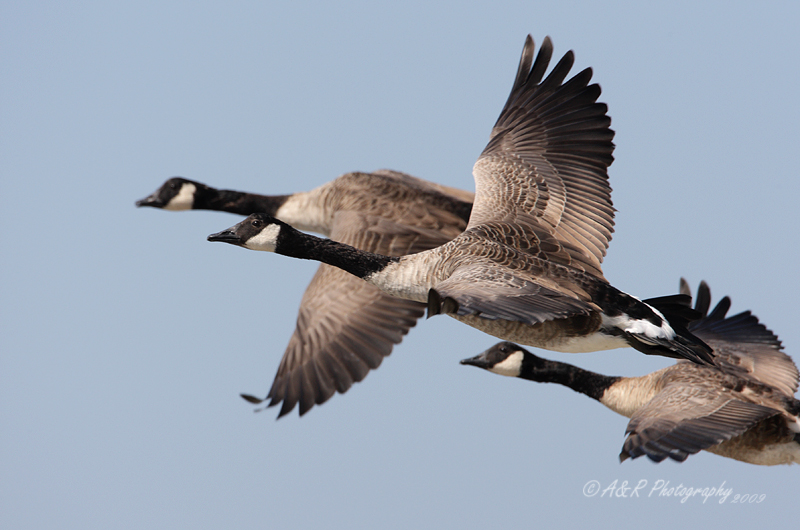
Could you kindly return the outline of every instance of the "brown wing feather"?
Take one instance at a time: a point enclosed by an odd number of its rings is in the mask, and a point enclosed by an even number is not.
[[[772,386],[786,395],[793,395],[797,390],[800,377],[797,367],[791,358],[782,351],[782,344],[778,337],[748,310],[729,317],[725,317],[731,305],[729,297],[723,297],[709,313],[711,298],[709,286],[702,281],[697,292],[695,309],[705,316],[689,325],[688,329],[715,350],[715,364],[725,373]],[[681,291],[687,294],[691,294],[688,284],[681,278]]]
[[[568,52],[542,81],[552,50],[550,40],[546,38],[532,67],[533,41],[528,37],[515,82],[507,102],[493,130],[490,141],[473,168],[476,185],[476,197],[469,228],[490,222],[499,222],[520,227],[524,231],[550,234],[562,244],[567,256],[555,255],[552,259],[584,270],[602,278],[601,263],[611,238],[614,210],[611,200],[607,169],[613,160],[613,133],[605,104],[596,103],[601,91],[598,85],[589,85],[592,70],[586,69],[564,83],[573,62],[572,52]]]
[[[379,366],[384,358],[424,313],[425,304],[392,297],[344,271],[322,264],[308,286],[301,303],[296,327],[282,359],[268,397],[272,406],[282,403],[279,417],[289,413],[298,403],[301,416],[316,404],[322,404],[336,392],[343,393]],[[438,231],[413,227],[357,212],[340,212],[335,215],[331,238],[370,251],[395,256],[419,252],[446,243],[448,238]],[[249,401],[258,402],[257,398],[246,396]]]
[[[620,455],[621,460],[647,455],[650,459],[659,462],[668,457],[677,461],[684,461],[690,455],[740,435],[764,419],[780,414],[780,410],[736,399],[731,392],[717,385],[709,384],[708,376],[698,374],[697,381],[683,381],[669,384],[649,402],[634,413],[626,430],[627,437]],[[686,365],[687,369],[700,371],[697,367]]]
[[[400,180],[413,183],[418,186],[428,188],[447,195],[464,202],[472,203],[474,200],[474,193],[470,191],[443,185],[438,183],[423,180],[408,174],[394,170],[388,169],[380,169],[373,172],[374,174],[383,175]]]
[[[354,382],[361,381],[370,370],[378,368],[383,358],[391,353],[393,345],[399,343],[408,331],[424,313],[424,304],[390,297],[367,283],[339,269],[322,264],[309,286],[300,307],[296,327],[282,359],[269,394],[271,406],[283,402],[280,415],[288,414],[299,402],[301,416],[314,405],[323,403],[336,392],[345,393]],[[291,383],[295,378],[306,381],[303,385]]]

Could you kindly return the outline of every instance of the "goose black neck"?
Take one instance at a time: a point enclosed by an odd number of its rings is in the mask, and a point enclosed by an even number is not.
[[[255,213],[261,212],[274,215],[280,206],[284,204],[290,195],[270,196],[248,193],[231,190],[220,190],[213,188],[207,187],[197,190],[193,208],[206,210],[223,211],[246,216]]]
[[[600,399],[609,387],[621,379],[620,377],[607,376],[593,372],[565,363],[537,358],[533,359],[526,357],[523,361],[521,372],[519,377],[538,382],[556,383],[570,388],[575,391],[586,395],[596,400]]]
[[[318,261],[336,267],[361,278],[365,278],[376,272],[383,270],[390,263],[397,262],[399,258],[386,256],[363,251],[349,245],[328,239],[320,238],[290,228],[289,230],[282,230],[278,238],[275,250],[276,253],[298,258]]]

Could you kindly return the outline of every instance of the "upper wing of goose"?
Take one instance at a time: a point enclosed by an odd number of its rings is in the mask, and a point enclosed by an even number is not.
[[[797,367],[790,357],[783,352],[781,342],[777,336],[748,311],[725,318],[731,304],[729,297],[722,298],[710,313],[710,291],[706,283],[702,282],[698,290],[695,307],[704,317],[690,324],[689,330],[713,348],[715,353],[715,364],[724,372],[772,386],[787,395],[794,395],[798,388],[799,373]],[[682,278],[680,291],[691,295],[688,285]]]
[[[736,338],[734,334],[727,339],[716,338],[713,334],[707,334],[706,329],[692,330],[694,334],[703,340],[714,349],[716,365],[724,372],[760,382],[772,386],[787,395],[794,395],[798,388],[798,370],[792,359],[781,350],[780,342],[774,334],[759,322],[757,318],[748,311],[727,318],[716,326],[711,326],[713,332],[725,332],[724,327],[733,327],[734,333],[741,330],[741,338]]]
[[[476,184],[476,193],[469,228],[492,221],[521,225],[525,229],[545,231],[568,244],[569,264],[597,275],[613,230],[613,209],[606,170],[613,160],[613,133],[605,104],[596,102],[601,90],[597,84],[589,85],[591,69],[583,70],[564,84],[573,62],[573,52],[566,53],[547,77],[542,80],[552,54],[550,38],[545,39],[537,57],[533,63],[534,44],[528,36],[512,91],[492,132],[490,141],[474,166],[473,172]]]
[[[626,430],[627,438],[624,443],[620,458],[637,457],[645,454],[653,460],[659,462],[668,457],[682,462],[687,456],[742,434],[761,420],[780,414],[778,410],[756,404],[735,399],[730,392],[716,385],[704,384],[700,375],[697,382],[669,384],[649,402],[633,414]]]
[[[376,288],[337,268],[322,264],[309,285],[300,305],[296,327],[283,356],[268,396],[271,406],[283,402],[279,415],[288,414],[299,402],[301,415],[317,404],[327,401],[335,392],[345,393],[354,382],[361,381],[371,369],[376,369],[393,348],[424,313],[424,305],[416,302],[389,297]]]
[[[460,189],[421,179],[403,172],[389,169],[380,169],[373,172],[375,174],[388,176],[405,182],[412,183],[417,186],[431,189],[450,196],[461,201],[472,203],[474,200],[474,193],[470,191]]]
[[[371,369],[376,369],[393,348],[424,313],[425,304],[392,297],[358,278],[337,268],[322,264],[304,294],[299,311],[296,328],[282,359],[269,394],[270,406],[283,402],[279,416],[289,413],[298,403],[301,416],[315,404],[322,404],[336,392],[345,393],[354,382],[361,381]],[[401,255],[419,252],[446,243],[448,238],[434,231],[418,229],[354,212],[340,212],[335,215],[331,238],[369,251],[390,255]]]
[[[472,208],[472,194],[465,192],[458,194],[455,189],[437,185],[406,174],[389,170],[380,170],[371,173],[353,172],[341,176],[331,182],[317,189],[319,194],[327,196],[328,203],[326,207],[332,213],[349,211],[385,218],[402,225],[438,230],[452,238],[463,231]],[[462,195],[470,199],[462,200],[456,195]]]

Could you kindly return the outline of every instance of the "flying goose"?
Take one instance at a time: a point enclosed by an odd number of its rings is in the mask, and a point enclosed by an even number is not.
[[[715,366],[700,365],[680,360],[676,364],[641,377],[611,377],[584,370],[569,364],[543,359],[510,342],[501,342],[476,357],[462,360],[462,364],[477,366],[498,374],[542,382],[558,383],[593,398],[617,413],[630,418],[620,460],[646,455],[657,463],[668,457],[679,462],[702,450],[753,464],[766,465],[800,463],[800,401],[793,397],[798,387],[798,369],[783,351],[779,339],[748,311],[726,318],[731,301],[725,296],[709,314],[710,294],[707,284],[701,283],[698,294],[697,309],[706,316],[690,324],[690,330],[714,349]],[[682,279],[682,290],[689,288]]]
[[[545,78],[553,47],[546,37],[534,62],[534,42],[528,35],[510,96],[473,171],[476,185],[475,201],[466,230],[445,245],[409,256],[397,257],[365,252],[343,244],[304,234],[266,214],[253,214],[234,227],[212,235],[207,239],[299,258],[317,260],[344,269],[396,297],[427,304],[429,316],[442,312],[498,338],[564,352],[585,352],[631,346],[644,353],[711,363],[710,348],[686,330],[687,308],[671,299],[660,307],[642,302],[608,284],[600,268],[613,228],[613,212],[606,168],[612,161],[613,137],[606,105],[596,102],[601,90],[597,84],[588,85],[592,72],[587,68],[564,83],[574,60],[569,51]]]
[[[199,182],[180,177],[170,178],[152,194],[136,202],[137,207],[151,207],[173,211],[198,210],[223,211],[247,216],[253,213],[267,213],[299,229],[330,236],[333,226],[333,215],[340,211],[347,210],[382,216],[400,222],[436,229],[457,235],[464,227],[469,216],[474,198],[474,193],[423,180],[401,172],[385,169],[370,173],[362,172],[347,173],[310,191],[283,195],[266,195],[214,188]]]
[[[450,240],[465,229],[473,199],[472,193],[429,182],[396,171],[380,170],[373,173],[351,172],[308,192],[272,196],[218,189],[181,177],[170,178],[156,191],[135,204],[175,211],[195,209],[223,211],[244,215],[256,212],[266,212],[303,229],[316,232],[364,250],[397,256],[434,248]],[[304,293],[299,309],[296,327],[283,356],[267,398],[271,407],[282,403],[278,418],[288,413],[298,404],[301,416],[315,405],[325,402],[336,392],[345,393],[354,382],[361,381],[371,369],[375,369],[424,313],[425,304],[393,297],[337,268],[322,264]],[[243,393],[245,400],[258,404],[265,400]]]

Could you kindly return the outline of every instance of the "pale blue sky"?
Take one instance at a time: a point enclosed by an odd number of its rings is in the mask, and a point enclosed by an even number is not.
[[[317,265],[206,242],[206,236],[234,224],[236,216],[212,212],[173,213],[133,207],[168,177],[180,175],[220,187],[275,194],[309,189],[348,171],[389,168],[472,190],[471,169],[510,90],[525,35],[551,36],[558,56],[573,48],[578,69],[591,65],[616,129],[616,162],[609,168],[618,223],[603,270],[614,285],[643,298],[675,292],[679,276],[708,281],[716,298],[729,293],[735,311],[751,309],[782,338],[790,355],[798,353],[798,148],[800,144],[800,8],[797,3],[668,2],[657,8],[640,2],[405,2],[297,2],[283,5],[249,2],[38,3],[7,1],[0,6],[0,214],[4,251],[0,266],[0,527],[9,529],[206,528],[278,528],[551,527],[556,524],[613,527],[623,518],[656,529],[677,523],[724,526],[796,521],[798,468],[761,468],[703,453],[680,464],[617,460],[627,420],[566,389],[501,378],[457,363],[494,344],[495,339],[442,316],[421,322],[375,373],[306,416],[274,420],[276,410],[254,414],[238,393],[266,394],[293,327],[298,302]],[[724,484],[736,494],[767,494],[763,503],[742,506],[660,497],[632,499],[586,498],[581,489],[592,479],[606,487],[615,480],[706,487]],[[589,354],[542,354],[610,374],[638,376],[671,362],[618,350]]]

